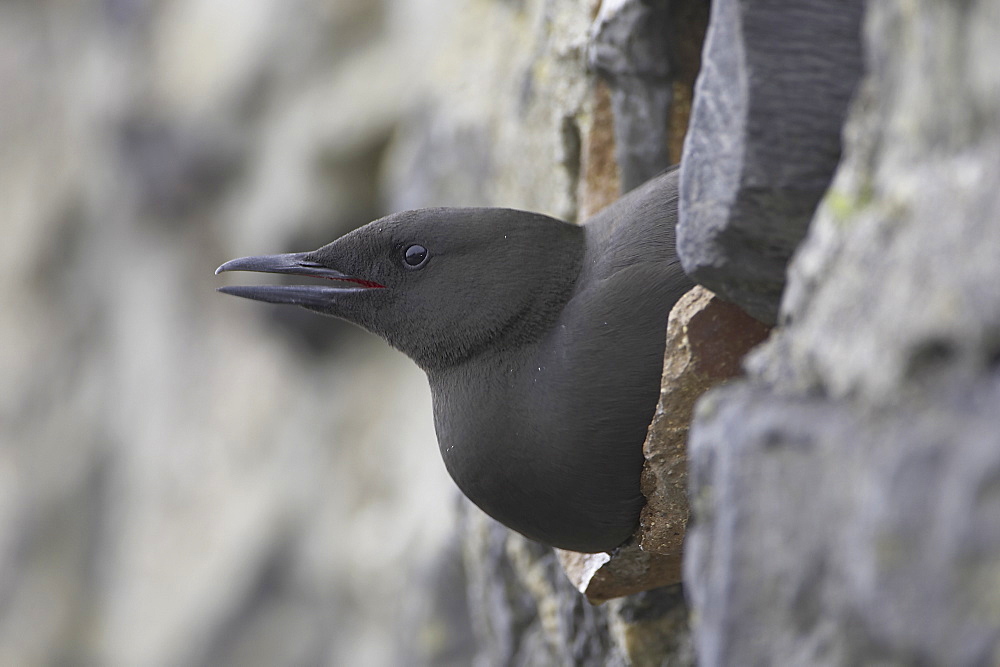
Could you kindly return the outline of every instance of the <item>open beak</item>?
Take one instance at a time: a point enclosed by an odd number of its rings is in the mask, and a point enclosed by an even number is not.
[[[340,281],[341,285],[281,285],[259,286],[229,286],[218,288],[219,292],[270,303],[299,305],[306,307],[320,307],[330,304],[331,300],[342,295],[384,288],[384,285],[346,274],[309,259],[310,253],[290,253],[285,254],[243,257],[226,262],[216,270],[216,274],[229,271],[244,271],[298,275]]]

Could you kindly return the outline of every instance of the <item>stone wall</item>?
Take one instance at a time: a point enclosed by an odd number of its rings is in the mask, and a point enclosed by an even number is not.
[[[700,664],[992,664],[1000,660],[997,603],[1000,308],[1000,68],[1000,2],[790,0],[783,2],[716,0],[698,97],[691,99],[708,2],[575,2],[571,0],[112,0],[101,2],[32,1],[0,4],[0,201],[4,201],[0,341],[0,663],[133,665],[664,664]],[[361,331],[293,309],[271,309],[217,296],[213,267],[236,255],[309,249],[387,211],[431,205],[505,205],[581,220],[678,153],[690,111],[692,130],[684,150],[682,213],[684,266],[719,293],[777,329],[747,361],[748,377],[702,398],[689,442],[691,508],[684,578],[693,627],[679,586],[662,588],[593,606],[571,586],[552,553],[491,522],[456,493],[435,451],[426,381],[411,363]]]
[[[746,361],[750,377],[701,399],[689,441],[691,520],[684,579],[697,621],[693,633],[700,664],[894,664],[986,665],[1000,662],[1000,622],[997,581],[1000,534],[997,482],[1000,471],[1000,374],[1000,69],[994,66],[1000,41],[1000,1],[938,2],[868,2],[863,45],[867,73],[853,103],[844,133],[844,156],[789,270],[774,335]],[[794,232],[776,196],[775,239]],[[761,2],[718,0],[745,17]],[[737,284],[746,266],[733,266],[727,278]],[[829,30],[820,41],[843,39]],[[782,42],[780,28],[766,40]],[[756,202],[769,200],[766,186]],[[816,1],[798,6],[838,5]]]

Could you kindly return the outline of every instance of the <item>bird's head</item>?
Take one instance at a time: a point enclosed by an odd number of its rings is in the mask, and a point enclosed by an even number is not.
[[[331,284],[221,287],[220,292],[271,303],[291,304],[351,321],[385,338],[427,370],[454,364],[493,346],[516,346],[538,335],[552,323],[568,297],[578,273],[583,252],[583,229],[536,213],[504,209],[482,208],[438,208],[403,212],[376,220],[312,252],[245,257],[222,264],[215,272],[246,271],[289,274],[329,279]]]

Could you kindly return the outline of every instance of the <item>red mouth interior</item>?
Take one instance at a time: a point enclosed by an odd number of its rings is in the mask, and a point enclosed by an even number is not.
[[[373,281],[370,281],[358,278],[331,278],[331,280],[337,280],[347,282],[354,283],[366,288],[380,289],[384,289],[385,286]]]
[[[295,273],[294,275],[299,275],[311,278],[320,278],[329,280],[353,283],[365,288],[372,289],[385,289],[385,286],[376,282],[354,277],[334,277],[323,275],[318,275],[309,273],[304,271]]]

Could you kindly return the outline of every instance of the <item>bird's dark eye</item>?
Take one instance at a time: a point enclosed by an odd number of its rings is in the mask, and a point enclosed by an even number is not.
[[[426,248],[418,244],[414,244],[409,246],[404,250],[403,257],[405,264],[411,268],[420,268],[425,264],[428,257],[428,252]]]

